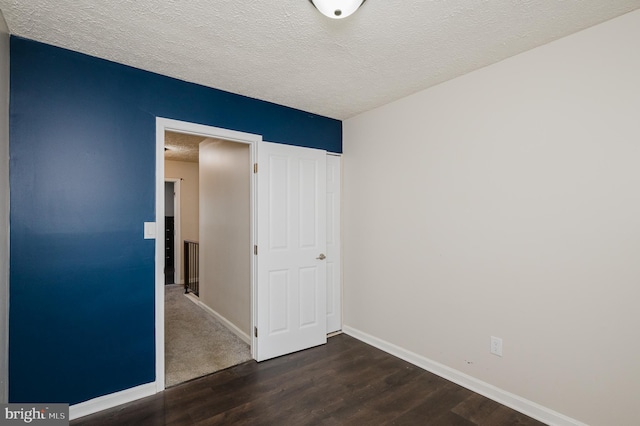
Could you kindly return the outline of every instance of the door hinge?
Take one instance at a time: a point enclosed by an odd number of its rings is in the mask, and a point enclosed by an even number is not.
[[[254,255],[257,255],[258,253],[258,249],[257,245],[254,245]]]
[[[258,173],[258,163],[254,163],[253,168],[254,173]]]
[[[254,334],[257,339],[258,336],[258,329],[256,325],[254,328]]]

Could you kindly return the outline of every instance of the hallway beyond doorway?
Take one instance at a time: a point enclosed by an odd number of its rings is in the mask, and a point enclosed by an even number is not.
[[[195,303],[189,300],[189,296],[185,295],[183,285],[165,285],[165,386],[168,387],[202,376],[236,365],[251,359],[250,346],[229,330],[219,321]]]

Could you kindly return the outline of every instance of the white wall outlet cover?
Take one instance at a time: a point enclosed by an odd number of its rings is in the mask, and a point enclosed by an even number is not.
[[[491,336],[491,339],[490,352],[498,356],[502,356],[502,351],[503,343],[501,338],[493,336]]]
[[[156,237],[156,222],[144,222],[144,239],[155,239]]]

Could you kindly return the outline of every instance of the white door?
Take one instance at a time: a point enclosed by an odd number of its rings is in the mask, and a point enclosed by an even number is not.
[[[327,258],[327,334],[341,330],[342,326],[342,309],[341,305],[342,297],[341,249],[340,239],[341,237],[341,156],[328,154],[327,159]]]
[[[326,343],[326,279],[326,151],[262,142],[258,144],[257,249],[257,288],[255,354],[258,361],[264,360]]]

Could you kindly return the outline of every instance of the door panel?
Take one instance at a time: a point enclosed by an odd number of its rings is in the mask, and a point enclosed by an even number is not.
[[[257,267],[258,273],[256,319],[258,335],[256,339],[256,359],[260,361],[326,343],[326,262],[320,254],[326,254],[326,152],[319,150],[263,142],[258,145],[258,244]]]
[[[304,268],[300,270],[299,278],[299,286],[300,290],[299,294],[300,310],[300,327],[317,326],[318,324],[318,319],[316,311],[318,289],[317,268]]]
[[[269,333],[274,334],[287,331],[289,323],[287,316],[288,312],[287,308],[289,291],[289,270],[282,271],[270,271],[269,276],[268,287],[269,303],[268,301],[269,311]]]

